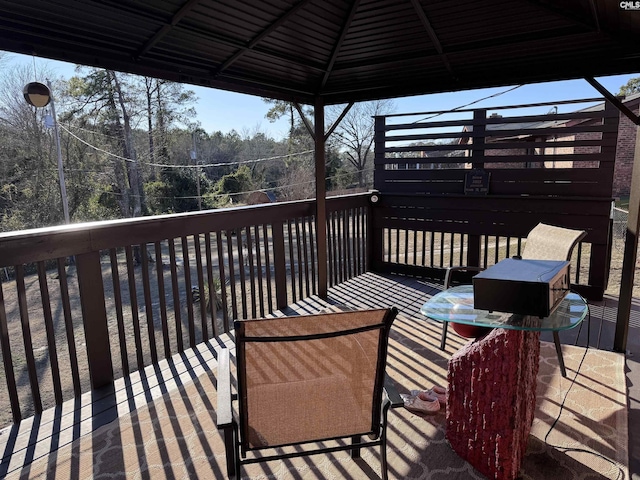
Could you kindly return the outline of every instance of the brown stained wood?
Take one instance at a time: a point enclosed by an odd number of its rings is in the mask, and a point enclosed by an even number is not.
[[[601,119],[611,115],[603,110],[592,110],[590,111],[579,111],[564,113],[546,115],[528,115],[512,116],[490,117],[486,118],[486,124],[501,124],[555,121],[562,120],[570,120]],[[381,120],[380,130],[384,132],[390,132],[400,130],[423,130],[429,128],[437,128],[452,127],[459,130],[463,127],[472,123],[472,119],[459,119],[457,120],[440,120],[424,122],[402,123],[398,123],[386,124]],[[462,109],[457,112],[462,112],[473,113],[477,109]],[[603,101],[602,98],[586,99],[591,102]],[[396,136],[390,135],[386,135],[386,139],[396,139]],[[446,112],[424,112],[425,115]],[[517,106],[508,106],[504,109],[513,109],[519,107]],[[384,120],[386,117],[374,117],[377,119]],[[398,115],[390,115],[389,117],[393,118]],[[492,108],[491,110],[499,110],[499,108]],[[547,106],[555,106],[555,104],[550,104]],[[414,113],[410,115],[418,115],[418,113]],[[522,105],[525,106],[536,106],[534,105]],[[416,138],[411,138],[411,140],[416,140]]]
[[[303,261],[304,269],[305,291],[305,297],[308,297],[312,295],[310,287],[310,275],[309,254],[307,236],[307,230],[308,218],[303,218],[302,222],[300,235],[302,243],[302,248],[304,260]]]
[[[409,263],[409,242],[410,230],[408,230],[404,232],[404,263]]]
[[[195,323],[193,305],[193,298],[190,261],[189,256],[188,240],[186,236],[182,236],[181,239],[181,245],[183,264],[183,270],[185,282],[186,300],[188,326],[189,346],[192,347],[196,344]]]
[[[272,225],[273,256],[273,265],[275,276],[275,288],[276,300],[275,309],[281,309],[287,306],[288,302],[285,251],[284,228],[283,223],[277,223]]]
[[[92,389],[97,389],[113,383],[114,373],[110,348],[104,290],[100,255],[98,251],[75,256],[76,269],[81,302],[87,354],[91,384]]]
[[[267,296],[268,313],[270,314],[274,311],[273,304],[273,296],[272,285],[270,252],[269,245],[269,235],[267,226],[264,224],[262,228],[263,232],[264,254],[266,276]]]
[[[351,237],[349,221],[351,214],[351,208],[342,213],[343,219],[343,225],[344,237],[342,241],[343,245],[344,255],[345,261],[344,272],[344,276],[345,280],[346,280],[352,277],[352,257],[350,237]]]
[[[147,326],[147,332],[149,340],[149,345],[152,363],[157,363],[158,359],[155,335],[155,330],[153,314],[153,306],[151,296],[151,291],[149,275],[149,263],[148,252],[146,244],[141,244],[140,246],[142,262],[141,272],[142,270],[143,289],[145,305],[145,314]]]
[[[200,321],[201,320],[202,337],[203,341],[209,338],[208,327],[208,321],[206,308],[207,298],[204,280],[204,275],[202,261],[200,239],[200,235],[194,235],[193,237],[195,253],[197,278],[198,283],[197,285],[199,293]]]
[[[569,197],[563,196],[552,198],[536,196],[510,196],[498,198],[490,196],[478,196],[470,197],[462,195],[425,196],[407,195],[389,195],[382,196],[379,205],[373,212],[375,216],[392,216],[407,217],[409,213],[418,218],[427,218],[443,210],[448,210],[454,213],[467,211],[472,214],[468,217],[473,220],[476,211],[485,211],[489,210],[504,211],[507,204],[509,210],[517,212],[562,213],[569,215],[576,215],[585,214],[585,209],[592,215],[608,217],[611,209],[610,198]]]
[[[240,282],[240,292],[242,312],[242,318],[244,319],[248,318],[247,297],[246,281],[245,264],[244,253],[246,246],[243,242],[243,238],[245,229],[237,231],[236,238],[236,249],[238,256],[238,267]]]
[[[250,273],[249,277],[250,281],[250,288],[251,312],[252,318],[256,318],[257,314],[256,274],[254,262],[254,249],[257,250],[258,246],[254,244],[251,231],[251,227],[246,227],[246,234],[248,265]]]
[[[171,347],[169,339],[169,334],[165,287],[164,282],[164,268],[162,254],[162,243],[158,241],[154,243],[155,260],[160,312],[162,335],[165,359],[171,357]]]
[[[218,265],[220,276],[221,299],[223,312],[223,326],[225,333],[229,333],[229,324],[230,324],[228,312],[226,281],[224,257],[223,247],[222,232],[217,230],[216,235],[216,241],[218,261]]]
[[[2,352],[3,366],[4,374],[11,407],[13,422],[18,423],[22,418],[13,367],[13,358],[9,338],[7,316],[5,308],[4,295],[2,285],[0,281],[0,347]]]
[[[104,221],[87,225],[60,226],[26,231],[0,233],[0,242],[3,248],[3,253],[0,257],[0,267],[29,263],[96,251],[164,240],[168,238],[178,238],[210,231],[229,230],[259,223],[269,224],[287,218],[312,215],[315,207],[315,200],[304,200],[252,206],[251,210],[243,207],[149,217],[142,217],[124,220]]]
[[[226,231],[225,234],[226,238],[227,254],[227,261],[229,272],[229,283],[231,300],[232,312],[232,320],[235,320],[239,318],[238,314],[237,297],[236,290],[235,267],[235,257],[233,251],[233,243],[232,245],[233,236],[230,231]]]
[[[125,250],[130,303],[132,318],[134,340],[136,349],[135,352],[137,362],[138,370],[142,370],[145,366],[144,357],[144,350],[142,346],[141,332],[141,328],[140,324],[135,273],[135,268],[132,247],[126,245]]]
[[[316,247],[317,245],[315,241],[316,238],[314,234],[315,228],[315,218],[310,216],[309,221],[309,244],[311,263],[311,286],[313,294],[315,294],[319,291],[317,290],[316,277]]]
[[[262,260],[263,243],[267,243],[268,239],[261,240],[260,235],[260,229],[258,225],[254,225],[254,242],[256,254],[257,283],[259,302],[259,312],[261,317],[265,317],[264,286],[264,280]]]
[[[353,224],[354,232],[354,244],[353,248],[356,261],[354,268],[354,277],[363,273],[363,264],[362,245],[366,240],[363,235],[365,229],[361,228],[363,224],[364,210],[362,207],[358,207],[355,211],[355,215]]]
[[[127,337],[124,324],[122,295],[120,281],[118,266],[117,253],[116,249],[110,249],[110,259],[111,273],[114,296],[114,304],[116,312],[117,326],[119,341],[119,346],[120,356],[123,373],[125,376],[129,374],[130,370],[128,358]]]
[[[289,274],[291,279],[291,288],[290,292],[291,298],[294,303],[297,301],[296,274],[296,266],[294,254],[294,243],[292,227],[291,220],[288,219],[286,223],[286,240],[287,244],[288,264],[290,268]]]
[[[428,221],[400,218],[384,218],[380,221],[386,227],[392,229],[415,229],[439,232],[444,231],[449,232],[473,234],[498,234],[504,236],[510,235],[523,237],[536,225],[540,222],[570,228],[587,230],[589,234],[587,242],[596,244],[607,243],[608,239],[607,231],[603,232],[597,228],[602,220],[600,216],[582,215],[569,215],[562,213],[540,215],[535,213],[517,212],[474,212],[474,223],[462,224],[458,222],[463,220],[458,216],[451,214],[448,219],[445,214],[440,214],[437,219],[432,219]],[[495,225],[487,224],[492,221],[501,222]],[[396,254],[395,258],[399,258]]]
[[[68,285],[68,280],[65,267],[65,258],[57,258],[57,266],[60,294],[60,301],[62,306],[67,344],[69,355],[68,359],[71,372],[74,394],[77,398],[81,393],[81,388],[78,364],[74,327],[71,312]]]
[[[403,152],[440,152],[444,151],[459,152],[471,152],[475,150],[491,149],[512,150],[576,147],[616,146],[611,140],[597,139],[555,140],[551,137],[547,139],[535,136],[525,142],[513,139],[494,141],[484,146],[472,143],[441,144],[433,145],[418,145],[414,147],[400,146],[392,146],[385,147],[382,153]],[[460,138],[472,138],[474,134],[458,131],[448,133],[441,133],[387,136],[386,143],[393,142],[424,141],[425,139]],[[389,164],[399,159],[379,154],[378,160],[381,164],[384,158]],[[422,157],[423,161],[430,162],[429,158]]]
[[[336,246],[336,258],[337,262],[335,267],[337,272],[337,278],[336,283],[341,283],[345,280],[344,276],[345,258],[343,250],[343,241],[344,237],[343,230],[343,221],[342,223],[343,216],[343,212],[336,212],[333,220],[335,221],[336,229],[333,240]]]
[[[61,405],[63,401],[62,389],[57,349],[51,307],[46,268],[44,262],[38,262],[37,265],[38,278],[44,318],[47,341],[48,354],[51,371],[52,380],[56,405]]]
[[[176,333],[176,337],[178,352],[183,352],[184,348],[182,328],[181,299],[180,298],[177,268],[177,260],[174,241],[171,237],[167,240],[169,249],[170,265],[172,290],[174,309],[174,316]]]
[[[26,296],[24,269],[22,265],[15,266],[16,281],[16,285],[18,296],[18,301],[25,357],[30,387],[34,405],[34,409],[37,415],[42,412],[42,405],[35,359],[33,353],[33,347],[29,322],[28,306]]]
[[[450,232],[449,237],[449,266],[453,266],[454,251],[455,241],[455,234]]]
[[[219,330],[217,319],[217,293],[215,285],[213,270],[213,257],[211,245],[212,240],[209,232],[204,234],[205,248],[206,263],[207,279],[207,297],[205,300],[209,307],[208,313],[211,315],[212,327],[212,334],[217,337],[222,333]]]
[[[332,219],[335,212],[329,212],[327,219],[327,226],[326,230],[329,239],[331,239],[327,246],[328,268],[328,275],[329,287],[333,286],[336,282],[334,277],[335,267],[335,252],[333,240],[335,237],[334,228],[333,230]]]
[[[295,227],[295,247],[297,255],[297,262],[298,282],[299,298],[301,299],[305,298],[304,287],[304,277],[305,273],[304,270],[305,266],[302,260],[302,245],[300,233],[300,221],[304,221],[304,219],[299,219],[294,219]]]

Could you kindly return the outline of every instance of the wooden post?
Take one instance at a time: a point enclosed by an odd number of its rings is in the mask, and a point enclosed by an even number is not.
[[[630,192],[629,209],[621,278],[614,345],[614,351],[625,352],[627,343],[634,280],[637,255],[640,218],[640,125],[636,130],[636,140]]]
[[[377,170],[384,170],[385,166],[385,148],[386,144],[385,140],[386,132],[386,116],[375,116],[374,119],[374,188],[377,190],[385,190],[383,175],[376,175]]]
[[[93,251],[76,256],[76,264],[83,319],[89,371],[92,390],[113,383],[114,376],[107,324],[107,317],[105,304],[102,272],[99,251]]]
[[[471,152],[472,162],[472,168],[484,168],[485,152],[486,116],[486,109],[478,109],[474,111],[473,118],[472,143],[474,147]],[[481,246],[480,235],[468,234],[468,244],[466,264],[469,266],[480,266],[480,254]],[[478,149],[478,146],[483,147]]]
[[[314,109],[315,141],[315,163],[316,185],[316,222],[318,269],[318,294],[321,298],[326,299],[328,290],[327,263],[327,259],[326,190],[325,179],[326,175],[325,154],[324,115],[324,100],[317,96]]]
[[[472,129],[472,142],[473,148],[471,153],[472,161],[472,168],[484,168],[485,150],[486,116],[486,109],[479,109],[474,111]]]

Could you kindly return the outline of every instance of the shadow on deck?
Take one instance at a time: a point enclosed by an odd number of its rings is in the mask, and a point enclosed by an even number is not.
[[[57,408],[0,431],[0,448],[3,453],[0,465],[0,478],[87,478],[124,471],[127,477],[156,478],[224,478],[224,452],[222,440],[216,428],[216,351],[234,340],[228,336],[217,341],[213,340],[116,382],[113,388],[86,394]],[[359,308],[395,306],[401,311],[392,331],[387,371],[397,383],[400,391],[446,383],[447,362],[450,355],[467,342],[451,331],[446,351],[439,350],[440,325],[426,321],[418,311],[426,299],[440,290],[440,286],[406,277],[384,276],[369,273],[330,288],[328,302]],[[452,453],[444,437],[444,414],[421,418],[399,408],[390,415],[389,472],[392,478],[483,478],[471,467],[460,459],[452,469]],[[287,478],[293,474],[306,478],[378,478],[379,464],[377,452],[363,452],[363,459],[355,462],[334,454],[318,460],[303,459],[248,467],[244,473],[250,477]],[[634,303],[626,367],[629,409],[629,468],[631,475],[640,473],[639,434],[634,434],[640,421],[640,366],[637,360],[640,355],[640,303]],[[606,350],[612,343],[616,311],[616,299],[609,297],[592,308],[590,346]],[[301,301],[281,313],[287,315],[315,313],[327,304],[316,298]],[[561,339],[565,344],[587,345],[587,324],[581,331],[562,332]],[[545,445],[532,435],[529,448],[538,451]],[[570,469],[573,461],[567,457],[561,462]],[[608,478],[598,474],[591,478]]]

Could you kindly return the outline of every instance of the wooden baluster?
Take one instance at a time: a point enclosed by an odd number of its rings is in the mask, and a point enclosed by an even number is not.
[[[192,348],[196,345],[195,328],[195,323],[193,307],[193,296],[189,254],[188,239],[184,235],[181,239],[182,254],[184,270],[185,288],[187,300],[186,300],[188,323],[189,342],[190,342],[189,346]]]
[[[145,304],[145,313],[151,358],[152,363],[157,363],[158,359],[155,337],[155,328],[153,314],[153,306],[151,298],[151,293],[149,273],[149,268],[148,251],[145,243],[140,244],[142,261],[142,271],[143,289]]]
[[[66,335],[70,366],[75,398],[81,395],[81,388],[77,354],[75,336],[70,303],[68,287],[68,282],[65,267],[65,258],[58,258],[57,261],[58,276],[60,289],[60,297],[62,304]]]
[[[38,261],[37,266],[38,278],[40,290],[47,341],[48,353],[50,363],[52,380],[55,400],[57,405],[61,405],[63,401],[60,373],[55,337],[47,279],[47,274],[44,261]]]
[[[122,304],[123,306],[119,275],[116,249],[110,249],[111,272],[114,296],[114,303],[116,311],[117,325],[119,337],[119,346],[121,362],[123,373],[124,376],[128,376],[130,372],[128,359],[127,338],[125,330]]]
[[[164,270],[162,254],[162,247],[160,242],[156,241],[154,245],[158,291],[160,307],[161,323],[163,342],[165,358],[170,358],[171,354],[171,348],[169,338],[167,308],[165,294],[164,277],[163,270]]]
[[[196,266],[199,296],[200,316],[200,321],[202,336],[200,341],[205,341],[209,339],[208,330],[208,321],[206,307],[206,302],[207,298],[204,280],[204,276],[201,253],[200,236],[197,234],[193,236],[195,252]]]
[[[9,398],[12,412],[12,416],[14,423],[20,422],[22,418],[13,367],[13,360],[9,338],[7,317],[5,308],[4,295],[2,287],[2,282],[0,282],[0,345],[2,352],[3,365]]]
[[[168,239],[168,243],[170,260],[172,292],[174,307],[174,318],[176,333],[177,348],[179,352],[184,352],[184,347],[182,325],[181,303],[177,270],[177,258],[175,248],[175,244],[173,239]]]
[[[129,292],[134,334],[134,338],[136,349],[136,355],[138,370],[141,371],[144,369],[144,354],[142,344],[138,309],[137,294],[134,269],[134,264],[132,248],[131,246],[126,246],[125,250],[127,265],[127,269]]]

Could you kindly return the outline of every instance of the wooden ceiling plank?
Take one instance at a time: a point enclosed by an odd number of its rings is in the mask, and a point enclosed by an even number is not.
[[[359,6],[361,0],[354,0],[348,15],[344,22],[338,39],[332,50],[331,56],[325,68],[325,72],[320,85],[320,91],[324,88],[331,74],[337,56],[345,39],[347,33]]]
[[[415,11],[426,30],[438,53],[441,57],[443,62],[453,78],[457,81],[457,77],[444,51],[436,33],[431,24],[419,0],[410,0],[413,6]]]
[[[248,51],[251,50],[261,42],[265,38],[287,21],[298,12],[313,0],[302,0],[295,5],[276,20],[276,21],[272,23],[265,29],[253,38],[247,45],[240,49],[233,55],[220,65],[217,70],[217,75],[224,71]]]

